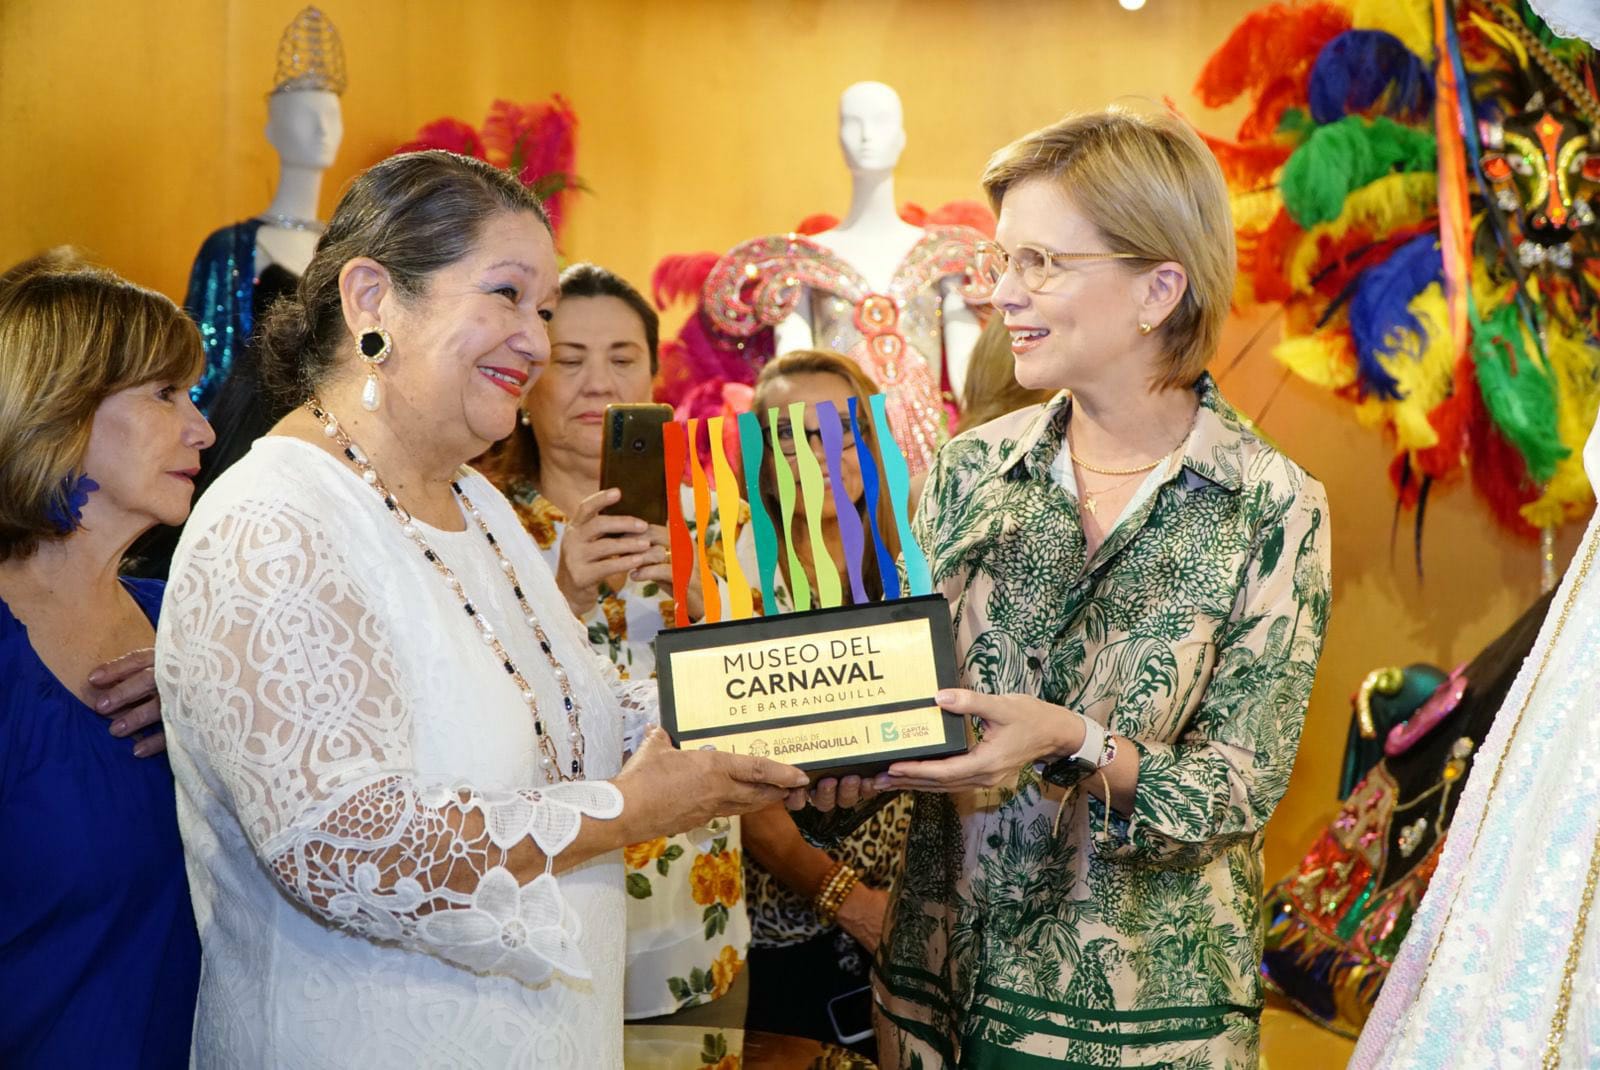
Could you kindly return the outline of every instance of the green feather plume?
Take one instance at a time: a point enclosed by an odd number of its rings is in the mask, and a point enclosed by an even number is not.
[[[1529,357],[1517,306],[1507,302],[1480,320],[1473,309],[1472,328],[1472,354],[1482,397],[1491,419],[1504,438],[1521,453],[1533,478],[1541,484],[1550,481],[1558,463],[1570,453],[1559,437],[1555,386],[1544,368]]]
[[[1393,172],[1430,171],[1436,167],[1436,143],[1432,133],[1404,126],[1384,117],[1371,120],[1358,116],[1349,116],[1317,128],[1286,161],[1278,184],[1284,204],[1296,223],[1305,228],[1337,219],[1350,193]]]

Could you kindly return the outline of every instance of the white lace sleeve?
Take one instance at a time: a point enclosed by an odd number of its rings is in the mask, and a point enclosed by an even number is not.
[[[412,771],[410,710],[395,670],[387,622],[370,611],[369,602],[319,520],[290,506],[245,504],[202,533],[169,590],[160,669],[163,696],[185,746],[241,824],[252,846],[286,893],[323,920],[369,939],[394,942],[470,968],[538,982],[555,970],[583,978],[589,974],[578,948],[578,924],[550,870],[522,885],[505,865],[508,852],[528,839],[551,859],[574,841],[583,817],[612,818],[621,812],[621,794],[607,782],[572,783],[490,795],[465,784],[420,783]]]
[[[623,749],[625,754],[631,754],[637,750],[649,728],[660,723],[659,692],[656,679],[624,679],[607,656],[596,653],[596,663],[605,683],[615,696],[622,718]]]

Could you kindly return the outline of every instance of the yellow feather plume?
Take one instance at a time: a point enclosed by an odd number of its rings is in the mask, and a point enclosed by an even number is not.
[[[1351,7],[1353,28],[1380,30],[1391,33],[1426,62],[1431,63],[1435,55],[1432,0],[1357,0]]]
[[[1453,383],[1455,348],[1450,333],[1450,320],[1447,303],[1441,285],[1433,282],[1407,306],[1422,325],[1422,336],[1401,332],[1387,340],[1392,348],[1378,355],[1378,360],[1396,381],[1402,397],[1385,403],[1388,419],[1394,430],[1398,446],[1403,450],[1425,449],[1438,444],[1438,436],[1428,419],[1428,413],[1449,396]]]
[[[1569,450],[1568,456],[1557,464],[1555,472],[1540,497],[1520,510],[1525,520],[1537,527],[1551,526],[1585,515],[1593,503],[1594,494],[1582,464],[1583,447],[1600,409],[1600,347],[1549,329],[1545,341],[1548,361],[1557,378],[1557,424],[1560,437]]]
[[[1298,376],[1319,387],[1326,389],[1339,389],[1353,384],[1357,379],[1356,362],[1348,333],[1339,330],[1324,333],[1284,338],[1273,348],[1272,355]]]
[[[1253,231],[1259,232],[1266,229],[1283,206],[1282,198],[1276,188],[1235,193],[1229,198],[1236,231],[1242,232]]]

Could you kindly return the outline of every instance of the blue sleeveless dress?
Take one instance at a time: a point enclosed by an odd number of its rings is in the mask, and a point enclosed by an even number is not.
[[[133,757],[133,739],[110,736],[108,721],[86,706],[54,677],[32,649],[26,629],[0,600],[0,840],[7,861],[0,868],[0,1066],[8,1068],[158,1068],[187,1066],[200,960],[176,818],[172,774],[165,754],[145,759]],[[123,580],[153,624],[159,610],[163,585],[156,580]]]

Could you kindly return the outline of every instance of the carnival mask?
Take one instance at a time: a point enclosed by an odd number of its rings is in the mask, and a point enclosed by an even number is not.
[[[1600,139],[1576,117],[1545,108],[1510,116],[1502,123],[1480,122],[1483,173],[1491,184],[1496,207],[1517,220],[1519,233],[1514,236],[1519,258],[1526,268],[1547,265],[1567,270],[1573,263],[1573,239],[1585,239],[1581,245],[1600,244],[1595,201],[1600,197]]]

